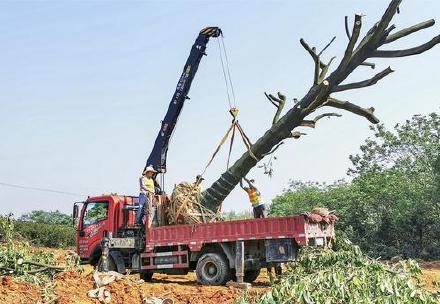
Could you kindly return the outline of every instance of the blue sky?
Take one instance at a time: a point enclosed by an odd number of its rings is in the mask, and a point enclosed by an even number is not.
[[[269,127],[274,109],[264,98],[263,92],[282,92],[290,98],[303,96],[310,86],[313,72],[312,61],[298,43],[301,36],[320,49],[336,34],[337,40],[326,53],[328,58],[335,55],[340,59],[345,48],[344,16],[364,12],[364,31],[380,17],[388,1],[317,1],[53,1],[0,1],[0,139],[0,182],[55,189],[90,195],[112,192],[137,195],[137,178],[146,161],[191,46],[200,29],[208,25],[218,25],[223,29],[240,111],[239,120],[251,139],[255,140]],[[216,41],[211,41],[201,64],[171,143],[168,159],[167,190],[179,181],[190,180],[201,171],[227,128],[230,120]],[[256,178],[266,202],[281,192],[290,179],[329,181],[344,178],[349,164],[348,158],[370,134],[367,120],[343,112],[343,118],[322,121],[316,130],[307,130],[308,135],[297,141],[288,141],[278,152],[274,176],[271,180],[256,169],[249,175]],[[374,106],[382,122],[390,127],[416,113],[424,114],[439,110],[439,75],[440,47],[419,56],[390,60],[376,60],[377,69],[361,68],[350,79],[365,79],[390,64],[397,71],[374,87],[334,95],[364,106]],[[4,187],[0,186],[0,213],[12,212],[19,214],[35,209],[60,210],[70,213],[72,202],[85,198]],[[440,20],[440,3],[433,1],[404,1],[394,21],[399,29],[430,18]],[[390,47],[410,47],[428,40],[440,32],[438,24]],[[245,194],[237,188],[225,202],[225,210],[244,210],[250,208]],[[209,185],[225,170],[225,150],[207,172],[205,186]],[[237,142],[232,159],[237,159],[245,149]]]

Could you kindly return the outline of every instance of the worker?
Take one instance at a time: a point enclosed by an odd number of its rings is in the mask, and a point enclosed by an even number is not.
[[[265,218],[266,216],[266,212],[265,205],[261,200],[261,195],[260,193],[254,184],[255,180],[252,179],[250,180],[245,177],[244,176],[244,180],[247,182],[248,186],[249,187],[245,187],[242,180],[240,180],[240,187],[248,194],[249,198],[250,201],[253,207],[253,210],[254,218]]]
[[[148,166],[145,170],[142,175],[139,179],[140,188],[139,201],[139,208],[136,215],[136,223],[141,225],[143,223],[143,219],[145,212],[146,208],[149,216],[155,216],[155,211],[153,208],[153,203],[155,191],[155,187],[154,174],[158,172],[151,166]]]

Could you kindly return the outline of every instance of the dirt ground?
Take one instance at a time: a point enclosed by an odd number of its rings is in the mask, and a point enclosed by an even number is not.
[[[112,303],[137,304],[142,303],[142,299],[146,297],[157,297],[163,299],[167,298],[173,300],[177,304],[183,303],[206,304],[233,303],[234,299],[242,294],[242,290],[231,287],[221,286],[202,286],[198,284],[194,273],[190,273],[186,275],[170,276],[162,274],[155,274],[151,283],[140,282],[138,275],[127,275],[121,280],[115,281],[108,286],[111,293]],[[57,276],[56,281],[55,292],[59,297],[57,303],[63,304],[72,303],[99,303],[87,298],[86,292],[93,288],[93,280],[91,271],[88,273],[81,274],[77,273],[62,273]],[[263,273],[249,292],[253,293],[262,292],[268,288],[268,284]]]
[[[231,287],[221,286],[203,286],[198,284],[194,272],[186,275],[170,276],[163,274],[155,274],[151,283],[141,282],[138,274],[126,275],[123,279],[115,281],[109,285],[111,296],[111,303],[138,304],[146,297],[157,297],[162,299],[169,298],[176,304],[186,303],[205,304],[233,303],[235,298],[242,294],[243,290]],[[93,266],[86,265],[81,267],[81,272],[63,272],[56,275],[54,281],[54,290],[57,296],[56,304],[81,303],[98,303],[100,301],[88,298],[87,292],[94,288],[93,273]],[[10,276],[0,277],[0,303],[44,303],[42,290],[37,286],[29,283],[15,281]],[[269,289],[269,285],[266,272],[262,273],[248,292],[251,296]],[[35,251],[43,250],[52,252],[57,263],[61,264],[68,251],[59,249],[42,249],[36,248]]]
[[[155,274],[151,283],[140,282],[138,274],[127,275],[122,279],[109,284],[109,289],[111,293],[111,303],[137,304],[142,302],[142,298],[149,297],[168,298],[173,300],[175,304],[193,303],[198,304],[210,304],[233,303],[235,298],[241,295],[244,291],[232,287],[220,286],[202,286],[198,284],[194,272],[187,275],[175,276],[169,276],[162,274]],[[82,266],[82,272],[64,272],[55,276],[54,290],[58,297],[56,303],[62,304],[73,303],[100,303],[87,297],[87,291],[93,288],[93,268],[89,266]],[[37,286],[27,283],[16,282],[10,277],[0,277],[0,303],[42,303],[42,292]],[[433,291],[438,290],[432,282],[440,280],[440,262],[422,262],[423,273],[420,278],[427,288]],[[248,293],[252,295],[263,292],[269,288],[267,273],[263,271]],[[55,260],[62,261],[65,251],[55,250]]]
[[[423,273],[420,278],[423,283],[425,284],[426,288],[432,291],[440,291],[440,288],[436,287],[433,282],[440,282],[440,261],[435,261],[433,262],[424,262],[420,263],[421,268],[422,266],[422,271]]]

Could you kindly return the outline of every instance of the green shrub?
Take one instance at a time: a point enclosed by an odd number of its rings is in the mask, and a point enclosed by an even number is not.
[[[393,303],[434,304],[440,302],[440,295],[436,295],[425,290],[417,278],[421,271],[416,262],[411,260],[401,261],[393,265],[387,265],[367,256],[356,246],[346,246],[342,249],[337,251],[314,248],[305,248],[301,250],[301,262],[287,264],[286,269],[278,283],[273,285],[272,289],[252,300],[245,295],[236,301],[240,303],[251,303],[264,304],[287,303],[305,304],[320,303],[339,303],[354,304]]]
[[[17,221],[15,224],[15,232],[20,236],[34,245],[47,247],[58,248],[68,247],[75,246],[75,232],[74,228],[69,225],[44,224],[38,223],[24,222]]]

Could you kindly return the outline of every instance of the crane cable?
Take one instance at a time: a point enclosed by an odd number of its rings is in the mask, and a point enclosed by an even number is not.
[[[228,92],[228,99],[229,97],[229,92],[228,85],[229,87],[231,92],[232,98],[232,104],[235,109],[237,107],[236,102],[236,98],[230,70],[230,66],[228,57],[224,40],[223,32],[217,39],[222,67],[223,72],[225,80],[226,88]],[[225,71],[225,65],[226,67],[226,74]],[[224,56],[224,61],[223,59]]]
[[[226,169],[228,169],[230,161],[236,130],[237,129],[250,155],[258,162],[258,159],[251,150],[252,144],[250,140],[237,120],[238,110],[237,106],[235,93],[230,70],[229,66],[229,62],[223,37],[222,33],[217,39],[219,50],[219,55],[222,68],[223,75],[225,83],[226,91],[229,107],[229,112],[233,118],[232,122],[226,133],[222,138],[220,142],[217,146],[214,152],[209,161],[200,175],[203,176],[208,168],[211,164],[224,143],[225,143],[232,131],[232,135],[230,141]],[[230,99],[232,94],[232,100]]]

